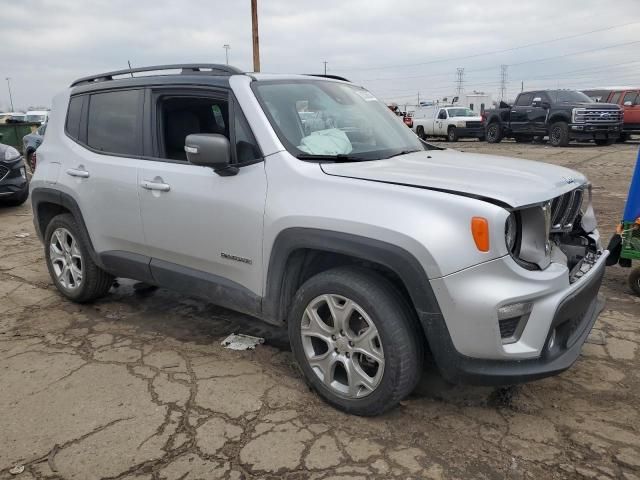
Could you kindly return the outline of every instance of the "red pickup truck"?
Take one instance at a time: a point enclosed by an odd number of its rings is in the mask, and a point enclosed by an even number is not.
[[[618,141],[624,141],[628,139],[631,134],[640,134],[640,88],[634,88],[624,87],[626,88],[583,90],[586,95],[598,102],[618,104],[624,109],[624,120],[622,132]]]

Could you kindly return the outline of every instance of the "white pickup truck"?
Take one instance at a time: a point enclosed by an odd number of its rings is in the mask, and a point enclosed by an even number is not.
[[[477,138],[483,141],[485,136],[483,121],[481,117],[468,108],[451,106],[446,107],[436,106],[427,106],[425,107],[419,107],[414,111],[412,129],[420,138],[433,137],[444,137],[450,141],[456,141],[460,138]]]

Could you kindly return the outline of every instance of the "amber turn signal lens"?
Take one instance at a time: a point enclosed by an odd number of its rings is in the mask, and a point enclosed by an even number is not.
[[[471,221],[471,229],[472,233],[476,246],[480,251],[484,252],[488,252],[490,244],[489,241],[489,227],[488,220],[483,217],[473,217]]]

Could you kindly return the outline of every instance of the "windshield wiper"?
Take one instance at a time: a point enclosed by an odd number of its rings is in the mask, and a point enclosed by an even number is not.
[[[388,157],[386,157],[387,159],[402,155],[423,151],[424,150],[404,150],[400,152],[399,152]]]
[[[310,154],[302,153],[298,155],[297,154],[297,158],[303,160],[314,160],[318,161],[327,160],[337,162],[362,161],[366,159],[359,157],[352,156],[345,154],[329,155],[323,154]]]

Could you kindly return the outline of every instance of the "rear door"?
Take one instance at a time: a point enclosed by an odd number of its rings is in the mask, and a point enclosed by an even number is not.
[[[217,303],[246,311],[241,301],[262,296],[262,232],[267,183],[261,154],[244,116],[228,91],[223,89],[191,90],[183,88],[165,88],[147,91],[151,114],[147,117],[151,142],[148,160],[140,170],[138,181],[145,240],[149,248],[152,274],[159,283],[192,293],[207,296]],[[234,162],[239,168],[237,175],[219,176],[211,168],[189,164],[184,151],[184,138],[191,133],[209,133],[224,135],[230,140]]]
[[[123,252],[142,254],[145,250],[138,197],[137,170],[142,162],[142,129],[143,89],[119,89],[71,97],[65,127],[67,147],[65,151],[65,158],[59,180],[74,196],[79,206],[94,247],[99,254]]]
[[[529,111],[532,109],[531,104],[534,97],[532,92],[526,92],[519,95],[511,109],[510,114],[510,128],[515,133],[526,133],[528,130],[528,125],[529,121],[528,116]]]

